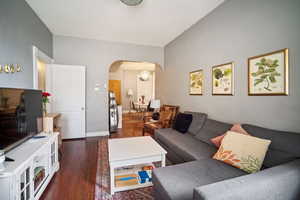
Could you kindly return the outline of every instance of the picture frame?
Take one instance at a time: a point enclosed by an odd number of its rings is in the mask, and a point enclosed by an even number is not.
[[[276,51],[248,58],[248,96],[263,96],[276,95],[280,96],[281,95],[285,96],[288,95],[289,85],[289,52],[287,48]]]
[[[189,76],[189,94],[192,95],[203,95],[204,76],[204,71],[201,69],[199,70],[190,72]]]
[[[230,62],[228,63],[217,65],[212,67],[212,95],[224,95],[233,96],[234,94],[234,62]]]

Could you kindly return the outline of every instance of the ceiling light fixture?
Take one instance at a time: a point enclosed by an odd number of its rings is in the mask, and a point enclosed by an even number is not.
[[[151,75],[149,71],[142,71],[139,75],[139,79],[142,81],[148,81],[150,77],[150,75]]]
[[[142,3],[144,1],[142,0],[122,0],[120,1],[128,6],[136,6]]]

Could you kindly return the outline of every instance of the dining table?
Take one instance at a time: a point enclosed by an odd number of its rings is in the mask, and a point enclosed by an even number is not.
[[[145,112],[147,109],[148,105],[149,104],[140,102],[136,102],[134,103],[135,107],[139,110],[137,111]]]

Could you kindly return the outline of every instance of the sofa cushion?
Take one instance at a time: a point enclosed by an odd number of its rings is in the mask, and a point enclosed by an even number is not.
[[[196,139],[194,136],[189,133],[185,134],[180,133],[175,130],[171,129],[167,128],[169,129],[160,129],[156,130],[155,135],[156,140],[157,140],[165,146],[166,146],[171,149],[179,156],[185,161],[192,161],[201,159],[206,158],[211,158],[213,155],[217,150],[214,146],[209,145]]]
[[[272,167],[278,165],[300,158],[300,134],[298,133],[289,132],[273,130],[252,125],[247,124],[243,124],[242,126],[247,132],[253,136],[262,138],[267,139],[272,141],[270,146],[263,164],[266,167]]]
[[[236,177],[241,176],[247,174],[243,171],[218,161],[209,158],[200,160],[167,167],[154,169],[153,174],[154,193],[158,193],[162,197],[159,199],[185,200],[193,200],[193,192],[194,188],[201,186]]]
[[[192,122],[189,128],[188,132],[195,136],[196,135],[197,135],[202,128],[207,118],[207,114],[198,112],[193,112],[187,111],[184,113],[191,114],[192,114],[193,118]]]
[[[211,139],[216,137],[227,132],[233,125],[231,124],[226,123],[210,119],[207,119],[203,127],[200,131],[196,136],[196,138],[208,144],[213,145],[214,145],[211,141]]]
[[[160,146],[164,148],[167,152],[167,155],[166,156],[168,161],[172,163],[173,164],[177,164],[184,163],[187,161],[184,161],[182,157],[181,157],[175,152],[174,151],[172,148],[168,147],[161,142],[162,141],[156,140]]]

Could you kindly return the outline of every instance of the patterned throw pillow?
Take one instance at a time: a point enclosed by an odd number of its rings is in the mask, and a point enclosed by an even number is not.
[[[219,160],[233,166],[243,170],[249,173],[253,173],[257,172],[261,169],[266,153],[271,142],[270,140],[261,139],[256,137],[246,135],[230,131],[228,131],[225,136],[219,149],[213,157],[213,159]]]
[[[242,128],[241,124],[234,124],[230,130],[231,131],[236,132],[241,134],[250,135],[247,131]],[[226,134],[227,133],[223,134],[214,138],[211,139],[211,141],[215,146],[219,148],[221,145],[222,141]]]

